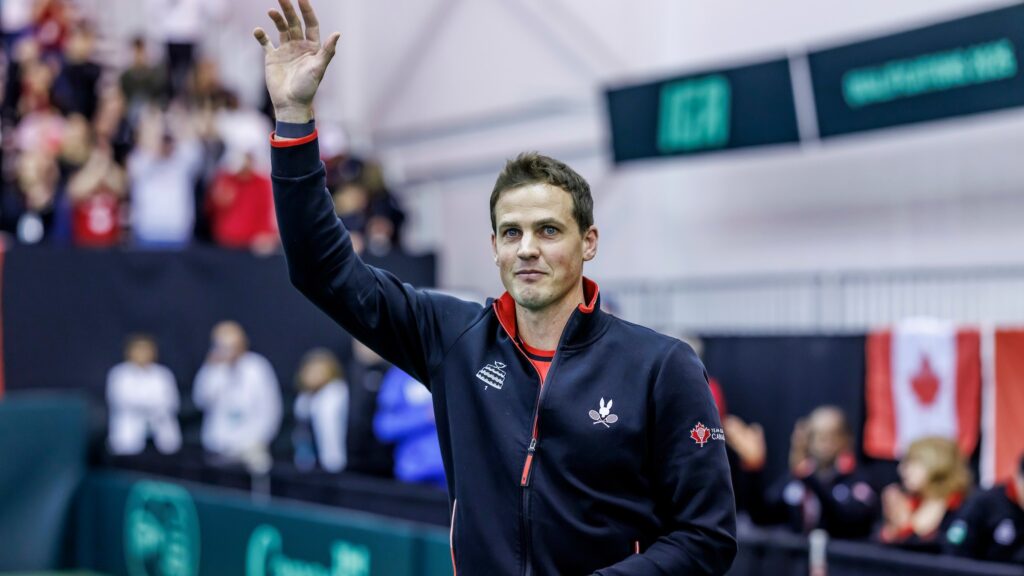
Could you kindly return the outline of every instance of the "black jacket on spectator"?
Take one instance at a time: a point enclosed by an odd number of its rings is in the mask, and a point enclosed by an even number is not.
[[[807,533],[816,528],[824,529],[836,538],[863,538],[869,536],[879,513],[879,500],[876,492],[868,482],[866,476],[857,469],[852,455],[845,454],[839,458],[834,469],[825,474],[814,474],[812,465],[804,464],[805,472],[788,474],[775,483],[767,490],[763,490],[762,472],[753,472],[750,477],[753,493],[761,492],[764,496],[762,500],[752,498],[748,508],[752,519],[759,524],[785,524],[793,531]]]
[[[1015,485],[1011,483],[1006,485],[998,485],[990,489],[978,492],[967,501],[944,534],[943,551],[955,555],[990,561],[1024,563],[1024,510],[1019,503]]]

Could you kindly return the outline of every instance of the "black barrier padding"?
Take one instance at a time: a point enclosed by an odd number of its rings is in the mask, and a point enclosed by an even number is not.
[[[291,388],[300,357],[313,346],[326,346],[346,360],[350,354],[350,338],[325,315],[302,297],[289,283],[284,256],[259,257],[247,252],[199,247],[180,252],[140,251],[92,251],[39,248],[18,248],[5,255],[3,282],[3,327],[5,381],[8,389],[77,388],[102,393],[108,369],[122,360],[125,336],[136,331],[155,334],[160,347],[160,362],[172,369],[186,398],[209,347],[209,331],[216,322],[235,318],[247,329],[252,349],[271,360],[283,388]],[[391,270],[415,286],[433,286],[435,279],[433,256],[412,257],[397,255],[367,261]]]

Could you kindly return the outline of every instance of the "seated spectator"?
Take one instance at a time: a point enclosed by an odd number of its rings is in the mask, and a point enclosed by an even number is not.
[[[130,190],[131,225],[135,241],[143,247],[164,248],[181,248],[188,244],[192,238],[195,216],[194,182],[202,165],[202,148],[191,133],[188,117],[169,118],[166,126],[160,113],[151,110],[142,116],[139,127],[138,146],[128,158]]]
[[[929,437],[914,441],[909,447],[898,468],[902,486],[890,485],[883,491],[881,500],[884,524],[878,536],[881,542],[918,550],[937,552],[940,548],[941,540],[938,535],[946,533],[971,484],[971,475],[955,441],[937,437]]]
[[[852,435],[844,413],[836,407],[826,406],[815,409],[805,420],[798,421],[792,434],[789,459],[791,472],[765,491],[761,473],[767,456],[763,431],[758,424],[748,425],[737,417],[730,415],[725,420],[726,440],[739,456],[742,468],[751,474],[753,490],[763,495],[763,499],[751,498],[750,511],[753,521],[763,524],[786,524],[794,531],[806,533],[818,528],[824,529],[835,537],[847,538],[868,537],[877,516],[878,498],[865,477],[858,471],[852,449]]]
[[[207,195],[206,209],[213,238],[218,245],[234,248],[247,248],[260,252],[270,252],[277,246],[278,240],[271,182],[269,176],[255,170],[253,154],[236,152],[236,157],[230,159],[226,166],[218,173]]]
[[[295,464],[298,469],[308,471],[316,467],[329,472],[338,472],[345,468],[347,461],[346,441],[349,404],[349,389],[339,362],[331,352],[325,349],[313,349],[303,358],[297,377],[296,385],[299,392],[294,405],[296,427],[293,433],[293,442],[295,449]]]
[[[1024,564],[1024,455],[1022,455],[1015,476],[1007,482],[977,493],[968,499],[946,531],[942,549],[947,553],[983,560]]]
[[[166,454],[177,452],[181,446],[181,432],[177,418],[180,404],[180,399],[175,377],[166,367],[156,363],[158,350],[154,339],[147,335],[136,335],[129,338],[125,347],[125,361],[112,368],[108,375],[106,387],[109,421],[108,447],[114,455],[134,455],[143,452],[150,438],[159,452]]]
[[[374,429],[380,441],[395,444],[395,477],[406,482],[427,483],[442,487],[446,485],[431,397],[427,388],[397,367],[392,367],[385,375],[378,398],[378,406],[374,422]]]
[[[203,448],[220,461],[245,463],[255,468],[269,467],[269,447],[278,432],[281,419],[281,396],[275,372],[266,358],[248,350],[247,336],[240,325],[232,321],[222,321],[213,328],[211,336],[211,348],[206,360],[196,376],[193,389],[193,400],[196,406],[204,412],[201,436]]]

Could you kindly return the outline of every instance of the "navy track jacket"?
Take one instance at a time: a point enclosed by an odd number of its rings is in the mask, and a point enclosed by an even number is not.
[[[586,300],[569,318],[544,384],[516,340],[515,305],[508,293],[486,306],[410,287],[387,272],[365,265],[353,250],[349,235],[335,214],[314,134],[305,139],[273,143],[273,184],[277,217],[292,283],[308,298],[354,336],[426,385],[432,393],[452,512],[452,558],[456,573],[465,576],[525,575],[686,576],[725,574],[736,554],[734,497],[721,427],[701,362],[686,344],[601,312],[596,283],[584,280]]]

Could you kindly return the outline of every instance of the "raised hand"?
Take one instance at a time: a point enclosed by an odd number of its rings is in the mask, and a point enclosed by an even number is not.
[[[335,32],[321,45],[318,21],[309,0],[298,0],[303,22],[299,20],[290,0],[278,0],[282,11],[271,10],[267,13],[273,21],[279,33],[280,42],[278,47],[274,47],[267,34],[262,28],[257,28],[252,32],[265,51],[265,74],[267,86],[277,119],[284,122],[305,123],[313,118],[312,106],[314,97],[328,65],[335,53],[340,34]]]

